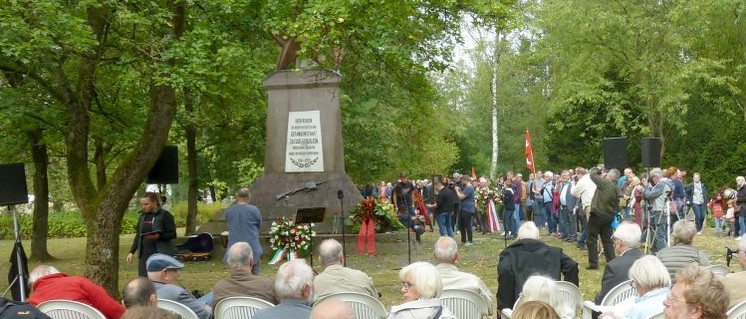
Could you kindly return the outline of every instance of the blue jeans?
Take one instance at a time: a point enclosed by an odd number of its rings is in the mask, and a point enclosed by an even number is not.
[[[515,210],[512,215],[513,223],[513,236],[516,236],[517,238],[517,234],[520,228],[521,222],[521,217]]]
[[[667,246],[667,219],[665,215],[660,211],[653,211],[650,216],[652,229],[650,231],[655,230],[655,238],[653,239],[653,243],[651,251],[654,253],[656,253]],[[676,214],[676,212],[671,212],[671,214]]]
[[[515,204],[515,208],[514,211],[518,214],[519,218],[520,219],[522,211],[521,206],[521,205],[519,202]]]
[[[553,233],[556,232],[556,226],[555,222],[554,217],[552,214],[552,210],[553,202],[545,202],[544,205],[544,216],[548,224],[548,229],[549,233]]]
[[[716,237],[719,237],[721,235],[721,231],[724,229],[725,225],[724,217],[714,217],[715,227],[715,231]]]
[[[692,209],[695,215],[695,219],[696,227],[697,231],[700,232],[702,231],[706,212],[705,205],[704,203],[700,204],[692,204]]]
[[[438,225],[439,231],[440,236],[445,236],[446,234],[450,237],[453,237],[453,228],[451,224],[451,217],[450,219],[451,212],[444,212],[436,214],[436,217]]]
[[[535,205],[534,206],[534,221],[537,227],[542,228],[540,227],[544,227],[547,221],[544,212],[544,208],[543,201],[541,201],[537,200]]]
[[[203,302],[207,305],[212,307],[213,303],[214,296],[212,291],[208,293],[197,299],[197,301],[202,302]]]
[[[738,219],[739,227],[740,227],[739,230],[740,234],[738,235],[741,236],[746,235],[746,224],[744,218],[746,216],[740,215],[739,215],[737,219]]]

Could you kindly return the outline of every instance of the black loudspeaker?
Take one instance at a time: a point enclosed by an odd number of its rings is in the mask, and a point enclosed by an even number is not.
[[[28,196],[24,164],[22,163],[15,163],[13,164],[4,164],[0,165],[0,205],[11,205],[28,203]]]
[[[627,146],[627,142],[626,137],[611,137],[609,138],[604,138],[604,164],[607,169],[613,168],[622,169],[626,168],[628,166],[627,151],[626,153]]]
[[[178,147],[174,145],[165,145],[160,156],[155,164],[148,174],[146,182],[153,184],[178,184],[179,175],[178,156]]]
[[[661,142],[660,138],[654,137],[647,138],[642,138],[642,167],[660,167],[661,163]]]

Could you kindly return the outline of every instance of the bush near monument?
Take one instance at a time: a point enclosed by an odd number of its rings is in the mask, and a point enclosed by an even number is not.
[[[369,197],[362,200],[350,213],[349,217],[352,222],[352,229],[353,233],[359,232],[361,223],[367,215],[371,216],[373,219],[375,228],[377,233],[383,233],[391,231],[406,229],[397,218],[392,205],[388,200],[385,200]]]

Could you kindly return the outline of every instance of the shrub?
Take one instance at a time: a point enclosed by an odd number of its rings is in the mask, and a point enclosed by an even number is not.
[[[209,221],[212,216],[219,211],[223,210],[223,206],[218,203],[208,205],[203,202],[197,202],[197,215],[196,217],[198,225],[203,224]],[[175,205],[170,212],[171,212],[174,217],[176,226],[178,227],[182,227],[186,226],[186,220],[188,212],[187,201],[182,201]]]

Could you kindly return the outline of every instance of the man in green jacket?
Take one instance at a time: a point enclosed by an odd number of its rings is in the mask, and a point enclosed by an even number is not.
[[[611,238],[613,231],[611,224],[615,214],[619,211],[619,202],[616,181],[619,176],[619,170],[613,169],[607,173],[603,173],[599,168],[593,168],[589,173],[591,179],[597,188],[591,202],[591,208],[590,217],[588,223],[588,237],[587,241],[589,261],[588,269],[598,269],[598,237],[601,236],[607,263],[615,257],[613,242]]]

